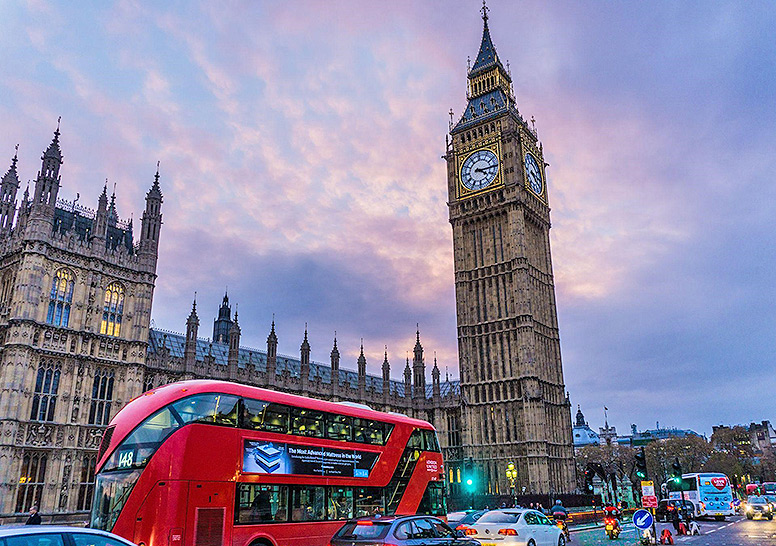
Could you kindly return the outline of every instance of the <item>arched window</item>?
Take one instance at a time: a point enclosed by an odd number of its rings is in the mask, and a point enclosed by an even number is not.
[[[77,510],[89,510],[91,507],[94,488],[96,458],[87,454],[83,459],[81,470],[80,481],[78,493],[77,506]]]
[[[106,425],[110,422],[110,412],[113,395],[114,379],[114,372],[103,368],[97,369],[94,377],[92,397],[89,416],[88,420],[89,424]]]
[[[120,335],[121,324],[123,315],[124,293],[124,288],[120,283],[114,282],[109,285],[105,292],[104,307],[104,311],[100,329],[100,333],[116,337]]]
[[[45,480],[47,461],[47,454],[39,452],[32,452],[24,455],[22,467],[19,482],[15,513],[20,513],[28,511],[32,505],[36,505],[40,506],[43,488],[45,484]]]
[[[61,371],[59,366],[49,362],[45,362],[38,368],[35,385],[30,419],[33,421],[53,421],[54,419],[56,400]]]
[[[47,316],[47,323],[57,326],[67,327],[69,322],[70,309],[72,301],[74,286],[74,276],[70,270],[66,269],[59,269],[56,273],[53,279]]]

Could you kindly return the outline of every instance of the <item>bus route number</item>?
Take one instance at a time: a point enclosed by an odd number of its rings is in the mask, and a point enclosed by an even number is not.
[[[134,450],[128,450],[126,451],[119,452],[118,464],[118,468],[130,468],[133,464]]]

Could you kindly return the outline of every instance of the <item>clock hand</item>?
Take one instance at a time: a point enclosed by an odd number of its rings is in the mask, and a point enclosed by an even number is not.
[[[484,169],[482,168],[475,168],[475,172],[478,172],[485,173],[485,171],[490,169],[496,167],[496,165],[492,165],[492,166],[485,167]]]

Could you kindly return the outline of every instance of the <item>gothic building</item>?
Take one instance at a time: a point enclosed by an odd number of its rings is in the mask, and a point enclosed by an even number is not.
[[[435,358],[431,372],[431,385],[426,385],[426,361],[418,330],[412,360],[406,359],[402,381],[392,380],[387,348],[378,375],[368,375],[363,346],[353,370],[340,367],[340,351],[334,338],[328,365],[314,362],[305,330],[298,358],[278,354],[278,337],[272,322],[265,351],[241,347],[241,327],[226,294],[214,323],[212,340],[200,338],[196,301],[192,306],[183,335],[149,327],[160,235],[162,198],[158,170],[146,198],[139,241],[135,242],[132,223],[119,220],[115,198],[104,185],[95,211],[59,198],[61,157],[59,127],[45,152],[32,197],[27,190],[18,202],[20,183],[15,154],[0,186],[0,492],[0,522],[20,521],[33,503],[54,520],[82,521],[91,504],[97,448],[104,428],[126,402],[145,391],[176,380],[194,378],[218,378],[309,396],[363,403],[380,410],[403,412],[435,423],[444,451],[460,451],[458,382],[443,380]]]
[[[445,157],[447,163],[449,219],[452,224],[461,391],[464,406],[462,429],[465,461],[447,460],[446,465],[471,464],[486,493],[496,494],[510,491],[505,470],[510,461],[518,468],[517,489],[535,493],[569,493],[575,488],[570,407],[563,380],[549,234],[550,218],[544,156],[533,122],[528,123],[518,110],[510,74],[497,54],[488,29],[488,8],[483,6],[483,32],[479,52],[468,72],[467,105],[456,124],[451,114],[450,132]]]
[[[106,184],[99,196],[96,211],[59,197],[62,161],[59,127],[44,154],[31,196],[26,188],[20,201],[16,199],[20,185],[16,154],[1,182],[0,225],[0,517],[27,511],[32,504],[40,504],[47,513],[70,513],[90,509],[96,449],[105,425],[124,403],[142,391],[160,232],[162,199],[158,170],[146,198],[139,239],[135,242],[132,223],[120,220],[114,195],[108,196]]]

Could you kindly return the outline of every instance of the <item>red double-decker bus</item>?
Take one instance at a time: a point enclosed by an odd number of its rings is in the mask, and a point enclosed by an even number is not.
[[[109,530],[142,546],[306,546],[325,545],[345,519],[372,514],[425,514],[442,515],[446,513],[443,462],[435,431],[429,423],[398,414],[378,412],[356,404],[328,402],[227,382],[200,380],[170,384],[148,392],[135,399],[118,413],[105,432],[99,450],[90,527]]]

